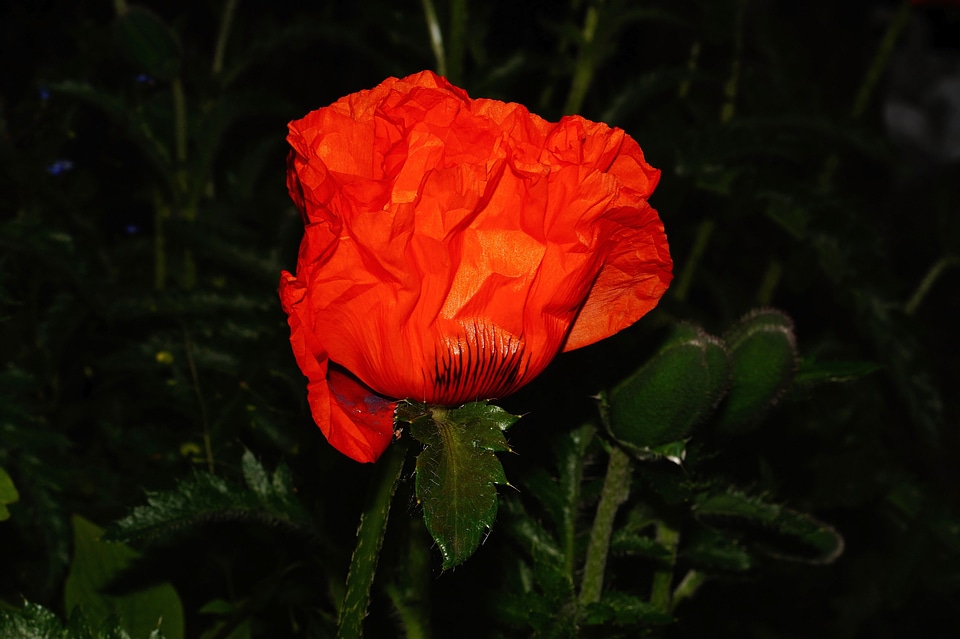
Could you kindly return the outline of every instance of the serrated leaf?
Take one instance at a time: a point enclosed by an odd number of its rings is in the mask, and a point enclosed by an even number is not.
[[[441,550],[444,570],[464,562],[478,547],[483,536],[492,526],[498,507],[496,484],[508,485],[502,466],[494,452],[510,450],[503,432],[518,419],[499,407],[476,401],[455,409],[407,404],[398,411],[398,419],[409,421],[411,435],[425,446],[416,461],[416,495],[424,510],[425,524]]]
[[[97,626],[92,625],[80,609],[76,609],[65,626],[53,612],[37,604],[27,602],[21,608],[10,610],[0,610],[0,636],[4,639],[131,639],[131,635],[112,618],[106,620]],[[134,639],[163,639],[163,634],[157,629],[148,634]]]
[[[202,614],[217,616],[224,619],[216,621],[214,625],[200,636],[200,639],[213,639],[218,636],[224,639],[251,639],[251,625],[249,619],[245,619],[239,623],[228,634],[224,635],[222,633],[229,616],[238,613],[237,606],[223,599],[215,599],[202,606],[199,611]]]
[[[282,464],[269,479],[267,473],[248,450],[243,456],[242,464],[247,486],[241,487],[220,477],[207,473],[198,473],[188,480],[178,482],[173,491],[147,492],[147,505],[135,507],[128,516],[116,523],[108,534],[108,539],[125,540],[143,538],[150,539],[167,537],[181,530],[214,521],[233,520],[251,520],[284,527],[312,537],[317,534],[311,517],[295,497],[289,471]]]
[[[587,605],[582,614],[582,623],[588,626],[610,624],[618,626],[657,626],[669,624],[673,621],[673,617],[647,601],[626,593],[615,591],[606,591],[600,601]]]
[[[62,623],[53,612],[37,604],[27,603],[22,607],[15,610],[0,610],[0,636],[9,639],[44,639],[66,637]]]
[[[113,616],[118,617],[121,625],[134,637],[144,637],[157,628],[160,621],[169,639],[181,639],[184,635],[184,613],[178,594],[170,583],[163,582],[133,593],[118,595],[104,594],[103,590],[138,557],[138,553],[121,543],[102,541],[103,530],[76,514],[72,519],[74,534],[74,555],[64,589],[65,606],[70,612],[80,606],[88,618],[101,621]]]
[[[812,386],[827,383],[840,383],[855,380],[877,371],[882,368],[878,363],[863,361],[835,361],[817,362],[817,360],[804,358],[800,360],[795,381],[797,385]]]
[[[507,527],[508,531],[519,543],[533,561],[533,580],[549,601],[556,605],[574,595],[574,584],[565,567],[565,558],[560,545],[555,537],[526,513],[517,499],[509,499],[504,502],[504,509],[509,513]]]
[[[818,564],[830,563],[840,556],[844,547],[843,539],[834,528],[806,514],[733,490],[720,493],[706,493],[699,495],[692,510],[698,520],[712,527],[740,534],[748,545],[772,557]]]
[[[751,569],[754,564],[754,558],[746,548],[736,539],[715,530],[705,529],[692,534],[690,539],[683,552],[683,556],[695,565],[712,571],[731,572],[744,572]]]
[[[612,534],[610,547],[612,552],[617,554],[646,557],[664,562],[668,562],[673,558],[670,550],[661,544],[654,538],[631,531],[619,529]]]

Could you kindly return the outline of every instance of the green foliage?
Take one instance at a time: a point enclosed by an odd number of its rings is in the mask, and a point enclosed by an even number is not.
[[[113,27],[115,40],[120,51],[136,68],[160,80],[171,81],[179,75],[181,63],[181,48],[176,36],[160,18],[145,8],[135,6],[128,8],[116,18]]]
[[[90,624],[82,610],[78,609],[71,615],[68,623],[65,627],[53,612],[37,604],[25,603],[22,607],[12,610],[0,610],[0,635],[7,639],[131,639],[131,636],[146,639],[164,639],[164,635],[157,628],[144,635],[131,635],[113,619],[109,619],[96,626]]]
[[[336,635],[360,521],[367,529],[366,583],[350,586],[355,629],[371,636],[622,637],[626,636],[933,636],[957,625],[951,608],[960,593],[957,396],[956,256],[960,250],[956,164],[941,126],[953,111],[937,94],[953,22],[948,8],[905,2],[890,12],[855,3],[755,3],[732,0],[587,1],[544,8],[537,3],[432,0],[437,22],[428,25],[422,3],[159,3],[53,1],[3,5],[3,50],[17,59],[0,84],[0,460],[0,637],[134,637],[110,611],[162,583],[175,588],[191,635],[210,639]],[[313,425],[276,296],[277,274],[293,265],[303,225],[282,188],[286,122],[352,92],[438,64],[430,29],[438,29],[449,74],[472,95],[522,103],[552,121],[571,111],[624,128],[662,175],[652,200],[668,232],[677,280],[653,313],[612,339],[558,357],[541,377],[503,405],[525,418],[499,460],[506,423],[446,437],[437,423],[405,426],[396,452],[414,431],[425,445],[416,480],[394,465],[399,481],[382,488],[382,468],[359,467],[334,453]],[[598,600],[581,600],[592,538],[609,539],[601,563]],[[610,459],[622,447],[632,452],[625,476],[604,496]],[[906,134],[896,113],[919,118],[939,152]],[[137,550],[103,540],[71,514],[100,523]],[[438,560],[419,516],[446,532]],[[705,375],[723,347],[730,383]],[[664,342],[660,331],[680,325],[687,338]],[[465,558],[482,542],[473,559],[444,572],[449,557]],[[599,392],[609,404],[594,412],[589,397]],[[370,506],[369,493],[394,505]]]
[[[399,420],[410,424],[410,434],[425,447],[417,457],[416,474],[416,496],[423,509],[425,524],[442,552],[444,570],[460,564],[472,555],[493,523],[498,505],[496,484],[508,485],[502,466],[495,453],[510,450],[503,432],[519,419],[500,408],[483,402],[475,402],[453,409],[406,404],[398,414]]]
[[[115,616],[131,636],[145,637],[162,625],[165,636],[175,639],[184,638],[184,615],[180,597],[169,582],[158,583],[142,590],[122,595],[106,594],[105,589],[140,555],[123,544],[102,541],[103,530],[76,514],[72,520],[74,535],[74,554],[64,591],[65,606],[69,612],[81,608],[90,619],[104,620]]]
[[[778,557],[815,563],[830,563],[839,557],[844,547],[843,539],[832,527],[804,514],[731,490],[722,493],[700,495],[693,507],[693,513],[698,520],[710,526],[741,533],[749,540],[751,545],[766,554]]]
[[[314,536],[318,534],[308,513],[295,497],[290,470],[282,464],[270,475],[256,459],[251,451],[245,451],[242,460],[242,469],[246,486],[239,486],[211,473],[196,473],[193,478],[178,482],[175,490],[160,492],[147,492],[147,505],[137,506],[111,529],[107,539],[126,541],[137,539],[166,539],[186,529],[207,523],[227,521],[256,521],[290,530],[303,535]]]

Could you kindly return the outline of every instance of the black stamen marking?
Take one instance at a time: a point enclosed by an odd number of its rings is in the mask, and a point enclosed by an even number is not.
[[[505,396],[517,389],[526,372],[528,360],[525,355],[523,340],[510,336],[503,338],[496,328],[475,323],[471,332],[457,336],[436,359],[434,379],[439,403],[455,404],[483,399],[491,399]]]

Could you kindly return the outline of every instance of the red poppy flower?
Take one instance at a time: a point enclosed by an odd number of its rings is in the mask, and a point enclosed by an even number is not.
[[[289,320],[294,356],[308,380],[308,399],[314,419],[333,446],[357,461],[374,462],[391,441],[395,401],[402,399],[447,406],[508,395],[535,378],[558,353],[589,345],[630,325],[656,305],[671,280],[672,264],[661,220],[647,202],[660,173],[645,162],[640,146],[622,130],[571,115],[551,124],[518,104],[475,98],[426,70],[403,79],[390,78],[375,88],[349,95],[290,124],[287,188],[306,222],[295,275],[282,273],[279,293]]]

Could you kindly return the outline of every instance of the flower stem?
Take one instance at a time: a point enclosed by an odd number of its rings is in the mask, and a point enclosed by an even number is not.
[[[679,531],[661,520],[657,525],[657,541],[670,551],[669,565],[659,570],[654,573],[651,591],[650,603],[665,612],[670,613],[672,609],[671,588],[674,567],[679,539]]]
[[[202,430],[206,458],[209,474],[215,475],[215,464],[212,449],[212,442],[209,422],[203,394],[200,387],[198,374],[192,351],[192,346],[186,326],[182,326],[184,347],[194,389],[197,400],[200,413]]]
[[[745,0],[739,0],[735,26],[735,53],[731,68],[730,76],[724,88],[725,101],[721,109],[720,121],[724,124],[730,121],[735,113],[742,59],[743,47],[743,27],[746,4]]]
[[[857,94],[851,113],[853,119],[859,118],[865,110],[883,73],[887,66],[901,32],[907,26],[910,13],[910,2],[903,1],[898,12],[888,27],[881,42],[880,46]]]
[[[707,576],[703,573],[693,570],[689,570],[673,592],[672,607],[674,610],[683,600],[692,596],[706,580]]]
[[[960,257],[953,255],[948,255],[939,259],[929,270],[906,305],[904,311],[908,316],[914,314],[919,306],[943,271],[947,268],[951,266],[960,264]]]
[[[362,635],[362,625],[367,613],[371,589],[388,520],[390,506],[403,466],[406,455],[406,446],[399,442],[394,442],[378,462],[371,490],[358,527],[357,542],[347,577],[345,594],[339,611],[338,639],[359,639]]]
[[[593,77],[595,60],[594,44],[599,16],[596,4],[591,4],[587,9],[584,21],[581,44],[567,101],[564,110],[564,114],[574,114],[579,112]]]
[[[864,113],[879,81],[883,74],[895,49],[896,44],[901,34],[909,22],[910,10],[910,2],[903,0],[898,12],[888,26],[879,47],[859,89],[851,110],[851,119],[856,120]],[[832,182],[833,176],[839,165],[839,156],[833,152],[826,160],[819,179],[819,185],[821,189],[827,189]]]
[[[216,44],[215,52],[211,70],[213,76],[218,76],[222,71],[225,54],[226,45],[232,25],[233,17],[239,0],[226,0],[221,16],[220,27]]]
[[[432,0],[422,0],[424,11],[429,33],[431,45],[436,61],[436,70],[439,75],[447,77],[447,67],[442,32],[435,8]]]
[[[610,449],[607,471],[589,541],[581,586],[579,601],[582,606],[599,601],[602,593],[604,574],[615,517],[618,509],[628,499],[632,466],[630,456],[614,444]]]

